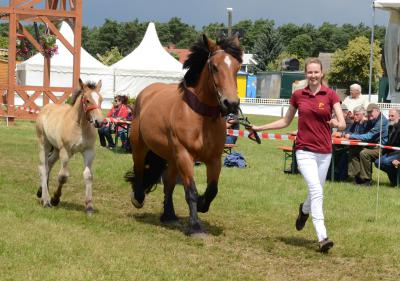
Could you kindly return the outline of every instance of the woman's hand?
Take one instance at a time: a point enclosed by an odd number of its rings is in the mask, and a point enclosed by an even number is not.
[[[327,122],[330,126],[332,128],[338,128],[339,125],[339,121],[336,119],[335,118],[331,119],[331,120]]]
[[[257,126],[253,125],[251,126],[245,129],[247,129],[253,131],[258,132],[263,130],[261,126]]]

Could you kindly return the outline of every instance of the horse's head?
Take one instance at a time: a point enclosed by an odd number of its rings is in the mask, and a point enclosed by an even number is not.
[[[207,61],[209,74],[211,77],[211,83],[221,108],[222,113],[224,116],[230,113],[238,114],[240,99],[238,96],[237,83],[237,72],[239,71],[242,61],[242,50],[239,45],[239,41],[237,36],[230,38],[226,38],[216,42],[216,43],[203,35],[203,40],[209,51],[209,57]]]
[[[83,83],[81,79],[79,79],[80,91],[82,92],[82,96],[81,100],[83,109],[85,113],[86,119],[91,123],[98,129],[102,124],[104,119],[101,108],[101,104],[103,99],[100,94],[100,90],[102,85],[101,79],[97,84],[91,83]]]

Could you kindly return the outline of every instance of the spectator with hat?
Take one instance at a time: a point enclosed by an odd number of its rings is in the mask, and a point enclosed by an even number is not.
[[[371,185],[372,173],[372,164],[379,156],[379,148],[375,147],[351,146],[349,151],[348,170],[348,175],[354,178],[355,183],[360,185],[369,186]],[[374,103],[370,103],[367,108],[367,114],[368,120],[366,124],[365,133],[350,133],[345,135],[346,138],[359,140],[370,143],[380,143],[384,146],[388,140],[388,119],[382,114],[378,105]]]

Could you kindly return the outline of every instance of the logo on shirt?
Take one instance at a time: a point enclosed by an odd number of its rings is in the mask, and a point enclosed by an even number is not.
[[[323,110],[325,105],[323,102],[319,102],[318,105],[318,109]]]

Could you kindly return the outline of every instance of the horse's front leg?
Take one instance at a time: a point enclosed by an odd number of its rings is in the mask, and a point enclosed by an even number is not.
[[[92,183],[93,177],[91,169],[93,161],[95,156],[95,152],[94,149],[87,149],[82,153],[84,160],[84,164],[85,168],[84,169],[83,176],[85,184],[85,210],[88,215],[91,215],[94,211],[92,199]]]
[[[168,167],[163,177],[164,189],[164,212],[160,218],[161,222],[168,224],[175,224],[179,221],[175,213],[173,202],[173,193],[176,183],[176,179],[178,172],[175,163],[169,162],[168,163]]]
[[[62,189],[63,185],[67,182],[69,175],[68,167],[67,167],[70,156],[68,152],[65,148],[61,148],[59,152],[59,159],[60,157],[61,166],[60,170],[58,174],[58,186],[51,199],[51,204],[55,206],[59,205],[61,194],[62,196]]]
[[[207,170],[207,187],[203,195],[199,196],[198,198],[197,205],[197,209],[199,212],[206,213],[209,209],[211,203],[216,196],[218,192],[218,182],[221,169],[221,162],[220,158],[216,158],[206,164]]]
[[[181,148],[181,152],[177,153],[177,166],[183,181],[185,192],[185,199],[188,204],[189,208],[189,226],[187,232],[188,235],[199,233],[204,233],[204,231],[200,221],[198,217],[197,208],[198,194],[196,186],[194,180],[194,169],[193,160],[189,153],[185,150]]]

